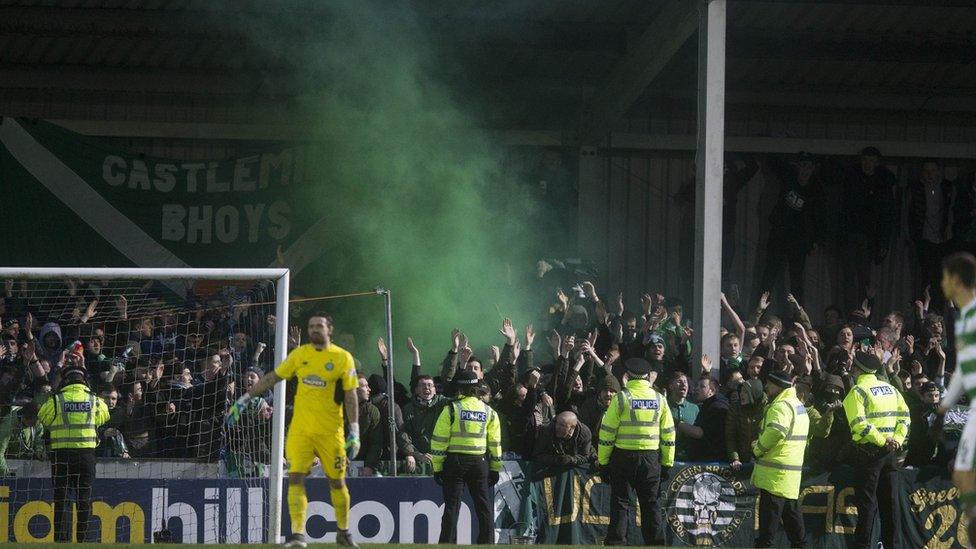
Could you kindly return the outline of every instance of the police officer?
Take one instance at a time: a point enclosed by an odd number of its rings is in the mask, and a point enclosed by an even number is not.
[[[494,526],[491,490],[498,481],[501,465],[500,422],[496,412],[478,397],[479,378],[472,370],[462,370],[454,378],[459,398],[445,406],[438,418],[431,437],[431,450],[434,478],[443,488],[445,507],[442,519],[440,543],[456,544],[457,538],[457,520],[463,488],[466,484],[473,501],[478,521],[478,544],[494,544]]]
[[[38,418],[50,435],[50,449],[54,498],[54,537],[56,542],[70,542],[70,524],[71,504],[68,490],[75,490],[77,501],[77,542],[82,543],[86,541],[91,509],[92,486],[95,475],[95,449],[98,444],[97,428],[108,421],[110,416],[107,405],[102,399],[91,392],[86,381],[86,371],[83,357],[80,353],[68,352],[65,356],[65,365],[60,374],[62,381],[60,390],[45,401],[38,413]]]
[[[909,410],[901,394],[894,387],[875,376],[883,364],[873,353],[857,352],[852,363],[860,373],[855,384],[845,398],[843,404],[856,450],[853,457],[856,470],[854,490],[858,516],[855,534],[855,543],[858,548],[873,547],[872,536],[876,511],[881,515],[881,539],[886,549],[901,548],[899,506],[895,493],[898,467],[896,456],[908,433],[910,422]]]
[[[614,396],[603,418],[599,434],[598,459],[602,481],[609,483],[611,488],[610,523],[604,545],[621,545],[626,543],[629,511],[629,486],[635,488],[641,512],[641,525],[644,542],[648,545],[663,545],[663,510],[657,503],[659,483],[674,462],[675,428],[666,397],[655,390],[652,385],[657,373],[645,359],[631,358],[624,363],[626,386]]]
[[[803,547],[805,536],[803,518],[798,500],[802,470],[809,426],[809,420],[805,407],[797,397],[789,368],[777,367],[766,374],[765,390],[771,401],[765,410],[758,439],[752,442],[752,450],[756,458],[751,481],[759,490],[758,531],[755,547],[772,547],[774,538],[782,522],[792,547]]]

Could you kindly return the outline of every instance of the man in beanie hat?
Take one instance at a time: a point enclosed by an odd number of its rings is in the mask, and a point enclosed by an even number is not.
[[[792,373],[788,367],[780,365],[766,372],[764,389],[771,402],[765,411],[758,440],[752,442],[752,450],[756,459],[751,481],[759,490],[759,526],[756,547],[772,547],[774,538],[782,522],[792,547],[803,547],[805,535],[803,519],[798,500],[802,470],[809,426],[809,419],[804,405],[798,400],[792,381]]]
[[[95,476],[95,449],[99,442],[97,428],[108,421],[110,416],[107,404],[90,390],[87,383],[85,363],[80,343],[65,352],[65,367],[60,371],[61,385],[60,390],[43,403],[37,418],[50,433],[50,441],[54,511],[54,542],[70,542],[71,526],[71,502],[68,498],[69,490],[75,490],[77,509],[76,542],[81,543],[88,542],[87,535],[91,513],[92,486]]]
[[[620,384],[616,377],[612,375],[605,375],[597,384],[595,393],[590,395],[584,401],[580,407],[579,420],[588,427],[591,433],[599,433],[603,417],[609,405],[613,398],[621,389]]]
[[[854,370],[859,374],[855,384],[845,398],[843,404],[855,446],[854,460],[859,474],[855,478],[854,490],[858,515],[855,536],[856,548],[873,547],[872,536],[876,511],[881,515],[881,539],[885,548],[903,547],[900,537],[899,504],[895,495],[898,470],[896,455],[908,434],[910,422],[909,410],[901,394],[891,385],[879,379],[876,374],[883,366],[875,354],[857,351],[853,359]]]
[[[738,397],[732,399],[726,422],[726,447],[730,464],[734,470],[738,470],[743,462],[753,462],[753,457],[751,443],[758,438],[764,410],[767,403],[767,398],[763,390],[762,382],[757,379],[749,379],[741,383],[736,390]]]
[[[479,526],[477,544],[494,544],[494,525],[491,506],[493,487],[497,484],[501,467],[501,435],[499,418],[494,410],[477,397],[481,381],[473,370],[466,369],[459,372],[452,378],[460,398],[443,407],[431,437],[432,463],[435,481],[442,485],[445,504],[439,542],[453,544],[457,542],[457,527],[461,496],[465,484],[474,503]]]
[[[846,392],[845,383],[846,377],[829,373],[823,375],[821,381],[814,387],[814,405],[807,408],[810,421],[810,439],[807,451],[807,464],[820,469],[831,469],[841,463],[846,463],[848,454],[854,449],[850,443],[851,434],[843,407],[842,400]],[[846,350],[842,354],[847,355]]]
[[[604,416],[599,433],[598,461],[601,469],[600,477],[611,486],[611,500],[610,519],[605,545],[622,545],[626,543],[630,508],[629,487],[635,488],[641,512],[641,526],[645,545],[664,545],[663,512],[657,501],[659,483],[673,464],[675,432],[672,418],[665,397],[654,389],[652,383],[657,375],[650,362],[640,358],[629,358],[625,363],[627,385],[614,396]]]
[[[819,390],[814,393],[813,406],[809,409],[811,438],[826,438],[830,433],[834,420],[835,410],[842,414],[842,404],[841,397],[844,392],[843,381],[840,376],[832,374],[825,374],[819,386]]]

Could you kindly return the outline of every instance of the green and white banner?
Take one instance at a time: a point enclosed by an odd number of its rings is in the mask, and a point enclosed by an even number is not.
[[[293,270],[300,270],[319,253],[312,237],[321,229],[325,213],[304,206],[309,145],[255,151],[247,156],[223,161],[205,160],[189,162],[136,155],[42,121],[4,118],[0,122],[0,201],[3,205],[0,226],[5,239],[4,264],[23,266],[254,267],[274,264],[276,248],[281,245]]]

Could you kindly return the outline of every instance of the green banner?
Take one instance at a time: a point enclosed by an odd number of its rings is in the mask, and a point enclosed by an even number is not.
[[[678,546],[712,546],[753,547],[757,527],[757,491],[749,482],[749,470],[733,471],[726,466],[710,464],[686,464],[673,467],[669,480],[662,486],[659,503],[664,509],[668,545]],[[536,542],[542,544],[600,544],[604,538],[609,520],[609,487],[584,469],[561,470],[537,469],[528,474],[532,480],[527,494],[532,504],[524,507],[532,509],[537,527]],[[901,525],[904,542],[909,547],[945,548],[968,547],[967,518],[960,516],[956,491],[949,480],[939,475],[940,471],[907,469],[900,472],[897,490],[901,511]],[[843,548],[852,543],[857,514],[854,501],[853,476],[857,472],[842,466],[834,471],[807,472],[804,476],[800,495],[805,521],[808,547]],[[642,544],[636,513],[632,508],[628,540],[632,544]],[[789,546],[783,532],[774,546]]]
[[[0,184],[6,190],[0,226],[8,236],[5,261],[9,265],[48,266],[69,265],[80,266],[203,267],[268,266],[274,262],[276,249],[280,244],[292,260],[306,263],[315,258],[305,235],[327,214],[302,206],[310,148],[304,145],[269,148],[230,160],[179,161],[134,154],[42,121],[6,118],[0,119]]]

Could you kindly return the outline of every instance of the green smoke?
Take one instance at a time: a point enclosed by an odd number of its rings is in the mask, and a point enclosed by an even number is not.
[[[305,87],[299,109],[315,141],[322,143],[322,155],[314,160],[305,203],[314,216],[326,216],[330,230],[323,238],[324,258],[305,278],[305,293],[340,293],[383,285],[393,290],[397,375],[406,373],[410,360],[404,342],[409,334],[422,350],[426,372],[434,372],[448,346],[451,327],[458,326],[470,336],[477,353],[489,344],[500,344],[501,315],[510,316],[521,333],[537,312],[538,296],[529,295],[527,286],[538,236],[528,223],[538,208],[506,162],[506,151],[494,141],[462,97],[454,97],[464,87],[435,75],[459,72],[451,51],[431,42],[403,2],[384,2],[384,7],[360,0],[308,3],[318,11],[277,15],[269,21],[246,20],[252,39],[272,53],[287,57],[296,74],[294,85]],[[380,298],[358,298],[354,301],[326,302],[321,306],[336,315],[337,331],[357,334],[357,355],[372,372],[375,361],[375,338],[384,333]],[[312,26],[316,39],[307,40],[296,30]]]

